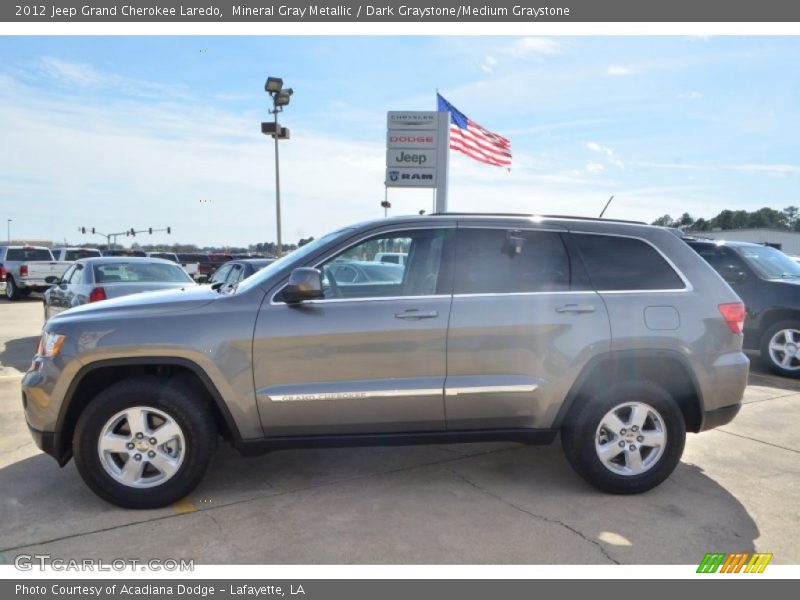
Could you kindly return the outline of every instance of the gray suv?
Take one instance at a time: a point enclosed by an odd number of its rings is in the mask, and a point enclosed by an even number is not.
[[[37,354],[21,385],[27,421],[37,445],[63,465],[73,456],[82,477],[99,496],[122,507],[160,507],[187,495],[202,479],[219,433],[243,453],[314,446],[468,442],[496,440],[548,444],[560,432],[565,455],[579,474],[602,491],[625,494],[648,491],[670,475],[682,455],[686,431],[700,432],[729,422],[739,410],[750,366],[742,350],[743,304],[721,277],[685,243],[664,229],[628,222],[560,217],[445,214],[374,221],[342,229],[310,243],[237,284],[194,287],[109,300],[63,311],[45,325]],[[337,265],[371,262],[379,269],[403,270],[400,276],[337,281]],[[382,253],[406,254],[404,265],[385,265],[376,259]]]

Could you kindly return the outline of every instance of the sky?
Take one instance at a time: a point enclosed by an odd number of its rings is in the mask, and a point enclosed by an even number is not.
[[[104,232],[172,227],[171,232],[136,237],[139,242],[242,246],[275,239],[274,142],[260,133],[260,122],[271,119],[264,83],[268,75],[280,76],[295,92],[280,121],[292,134],[280,147],[283,239],[289,243],[352,223],[383,216],[386,114],[387,110],[434,110],[436,89],[469,118],[512,140],[513,164],[510,172],[451,152],[449,203],[450,211],[490,211],[597,216],[611,194],[615,195],[606,217],[651,221],[665,213],[710,218],[723,209],[783,208],[800,202],[800,37],[611,37],[303,36],[175,37],[0,37],[0,220],[12,219],[11,238],[77,243],[103,240],[77,231],[82,226]],[[391,216],[432,210],[432,191],[390,188]]]

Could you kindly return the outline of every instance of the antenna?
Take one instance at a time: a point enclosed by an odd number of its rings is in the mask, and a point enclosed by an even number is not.
[[[608,207],[614,198],[614,195],[611,195],[611,196],[604,207],[599,216],[600,219],[602,219],[604,214],[606,211]]]

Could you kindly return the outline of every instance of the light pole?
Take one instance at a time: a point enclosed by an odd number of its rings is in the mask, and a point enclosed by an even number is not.
[[[261,122],[262,133],[273,137],[275,144],[275,166],[276,188],[276,216],[277,238],[277,256],[282,257],[281,219],[280,198],[279,157],[279,139],[289,139],[289,130],[278,125],[278,113],[282,111],[284,106],[288,105],[293,92],[292,88],[283,88],[283,79],[275,77],[268,77],[265,86],[265,91],[272,97],[273,107],[269,112],[274,116],[274,122]]]
[[[7,219],[7,241],[10,245],[11,240],[10,233],[10,225],[12,221],[12,219]]]

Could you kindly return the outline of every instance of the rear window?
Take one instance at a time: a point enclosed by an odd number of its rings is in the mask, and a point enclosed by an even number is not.
[[[93,266],[96,283],[119,283],[172,282],[192,282],[191,278],[178,265],[158,263],[112,263],[108,264],[98,265]]]
[[[669,264],[654,248],[644,241],[632,238],[601,235],[575,234],[574,238],[579,246],[583,260],[594,287],[600,291],[668,290],[685,289],[685,284]]]
[[[66,261],[75,261],[80,259],[93,257],[97,257],[101,256],[101,252],[98,250],[67,250],[64,259]]]
[[[177,257],[173,254],[169,253],[151,253],[150,255],[151,257],[163,259],[168,260],[175,262],[176,258]]]
[[[49,249],[36,249],[10,248],[8,250],[6,260],[11,261],[53,261],[53,257]]]

